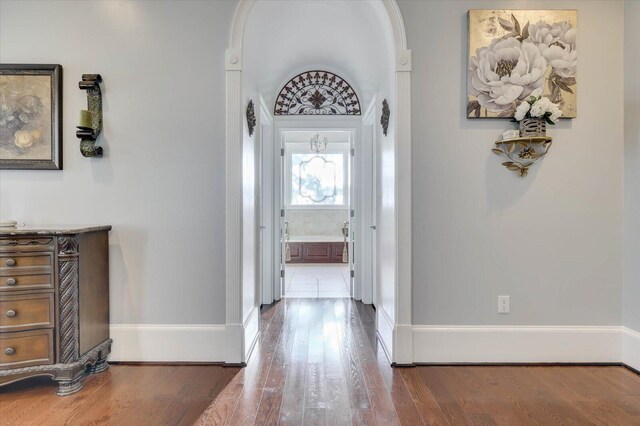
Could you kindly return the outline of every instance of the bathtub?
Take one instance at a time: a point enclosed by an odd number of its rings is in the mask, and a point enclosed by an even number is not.
[[[340,236],[310,236],[290,236],[287,244],[289,255],[289,259],[286,263],[346,263],[343,256],[344,248],[344,237]]]
[[[341,235],[317,235],[297,236],[289,235],[289,242],[343,242],[345,238]]]

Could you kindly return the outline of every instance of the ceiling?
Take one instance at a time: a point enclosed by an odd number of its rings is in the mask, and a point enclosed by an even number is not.
[[[391,56],[392,48],[391,30],[382,2],[374,0],[361,1],[343,0],[328,1],[324,0],[261,0],[257,2],[248,16],[245,28],[243,55],[243,75],[245,87],[256,90],[263,96],[269,107],[273,106],[276,96],[284,84],[295,75],[308,70],[321,69],[336,73],[352,85],[360,100],[362,110],[366,108],[375,92],[388,87],[393,61]]]

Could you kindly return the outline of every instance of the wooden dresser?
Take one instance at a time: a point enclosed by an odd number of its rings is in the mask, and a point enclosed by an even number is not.
[[[0,229],[0,386],[33,376],[50,376],[59,383],[58,395],[63,396],[79,391],[82,387],[82,378],[87,374],[101,372],[108,368],[107,359],[112,341],[109,337],[109,295],[108,232],[112,226],[83,227]]]

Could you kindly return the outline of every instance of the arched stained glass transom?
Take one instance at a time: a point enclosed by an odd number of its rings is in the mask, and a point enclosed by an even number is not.
[[[276,100],[274,111],[274,115],[361,115],[361,108],[357,94],[349,84],[337,75],[327,71],[314,70],[301,73],[290,80],[280,92]]]

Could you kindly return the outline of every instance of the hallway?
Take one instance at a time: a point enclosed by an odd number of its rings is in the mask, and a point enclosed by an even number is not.
[[[287,264],[285,271],[285,282],[286,288],[285,297],[290,298],[349,298],[349,268],[348,264]]]
[[[373,308],[350,299],[285,299],[263,309],[261,316],[262,333],[259,344],[247,367],[241,370],[195,423],[201,425],[302,425],[398,425],[438,424],[445,425],[612,424],[640,425],[640,377],[623,367],[517,366],[474,366],[391,368],[375,337]]]

